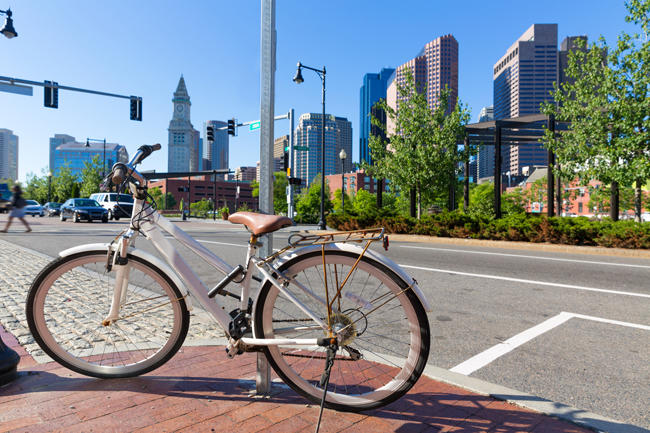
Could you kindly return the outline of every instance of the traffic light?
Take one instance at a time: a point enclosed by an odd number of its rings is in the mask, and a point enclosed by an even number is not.
[[[236,122],[234,118],[233,119],[229,119],[227,122],[227,130],[229,135],[236,136]]]
[[[294,185],[302,185],[302,179],[300,178],[294,177],[290,177],[289,180],[289,184]]]
[[[142,121],[142,98],[134,96],[130,96],[130,120]]]
[[[284,156],[283,162],[284,166],[284,169],[287,170],[289,169],[289,152],[287,151],[285,151],[283,156]]]
[[[207,140],[213,142],[214,140],[214,127],[212,126],[207,126]]]
[[[51,81],[44,81],[45,84],[44,89],[44,106],[51,108],[58,108],[58,83]]]

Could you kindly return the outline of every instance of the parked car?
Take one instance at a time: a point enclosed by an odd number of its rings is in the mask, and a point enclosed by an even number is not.
[[[47,202],[43,207],[45,213],[50,217],[55,216],[60,214],[60,211],[61,203],[55,202]]]
[[[45,213],[43,208],[37,201],[33,200],[26,200],[25,214],[28,215],[43,217]]]
[[[106,193],[93,193],[89,198],[95,200],[108,211],[108,218],[111,219],[118,220],[122,217],[130,218],[132,213],[133,203],[133,199],[129,194]]]
[[[101,206],[95,200],[87,198],[72,198],[63,203],[60,208],[60,220],[65,222],[67,218],[72,218],[74,222],[80,222],[82,219],[91,222],[94,220],[100,220],[103,222],[108,222],[108,211]]]

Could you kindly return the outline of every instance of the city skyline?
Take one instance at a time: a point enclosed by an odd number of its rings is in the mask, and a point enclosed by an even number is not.
[[[143,97],[143,122],[129,121],[128,101],[64,91],[59,92],[59,109],[43,108],[42,89],[35,86],[33,98],[0,92],[0,128],[10,129],[20,138],[19,179],[24,181],[28,171],[38,175],[48,166],[48,138],[62,130],[76,136],[106,137],[107,141],[123,143],[132,154],[139,145],[160,142],[166,147],[170,94],[182,73],[191,89],[193,122],[200,125],[209,120],[235,117],[240,121],[259,119],[259,4],[244,9],[231,5],[214,6],[204,1],[184,6],[181,13],[165,1],[155,8],[146,2],[123,8],[106,4],[91,4],[74,7],[37,1],[11,7],[18,38],[0,41],[5,59],[0,75],[40,81],[53,79],[61,84]],[[297,60],[316,67],[327,66],[327,112],[352,120],[353,150],[350,160],[359,161],[359,89],[365,74],[399,66],[417,54],[418,49],[441,34],[453,34],[459,45],[459,99],[471,109],[473,122],[482,106],[492,105],[492,65],[524,30],[534,23],[558,23],[558,39],[571,35],[586,35],[592,42],[602,34],[611,45],[620,32],[631,27],[624,22],[624,2],[610,2],[597,8],[585,1],[578,1],[569,8],[558,0],[535,12],[472,2],[461,15],[452,5],[432,5],[416,1],[418,14],[396,8],[389,2],[374,2],[373,7],[339,2],[326,11],[296,7],[298,2],[289,1],[276,4],[278,39],[276,81],[276,116],[294,108],[297,114],[319,111],[321,86],[317,76],[305,74],[305,83],[300,87],[291,82]],[[259,158],[259,133],[241,129],[230,141],[230,167],[254,165]],[[147,169],[166,170],[166,150],[147,161]],[[216,28],[207,24],[216,13],[231,17]],[[288,133],[288,121],[276,121],[275,137]],[[382,32],[380,23],[390,21],[399,30]],[[61,47],[66,49],[66,62],[60,62]],[[64,27],[44,25],[52,21],[65,23]],[[179,32],[168,32],[171,27],[183,29]],[[330,23],[339,21],[335,31]],[[315,43],[324,48],[314,51]]]

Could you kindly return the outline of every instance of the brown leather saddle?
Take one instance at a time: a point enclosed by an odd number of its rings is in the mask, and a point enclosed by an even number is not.
[[[253,235],[257,236],[275,231],[285,227],[292,226],[293,224],[292,220],[285,216],[269,215],[252,212],[237,212],[230,215],[228,219],[231,223],[240,224],[244,224]]]

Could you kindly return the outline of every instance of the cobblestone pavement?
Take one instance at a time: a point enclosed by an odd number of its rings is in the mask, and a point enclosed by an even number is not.
[[[19,342],[37,362],[46,362],[51,359],[44,354],[33,338],[28,328],[25,312],[25,304],[28,291],[35,277],[53,258],[26,249],[0,239],[0,272],[0,323],[17,338]],[[66,276],[70,288],[74,288],[76,294],[83,293],[83,298],[74,300],[75,314],[56,314],[57,319],[62,321],[61,326],[73,330],[79,325],[80,321],[98,313],[92,307],[96,305],[99,288],[93,277],[76,272]],[[193,346],[224,343],[224,333],[212,318],[195,304],[190,317],[190,328],[184,345]],[[152,313],[143,321],[138,321],[138,331],[129,335],[137,345],[145,344],[148,338],[152,344],[158,343],[156,336],[160,334],[160,319],[163,314],[159,311]]]

